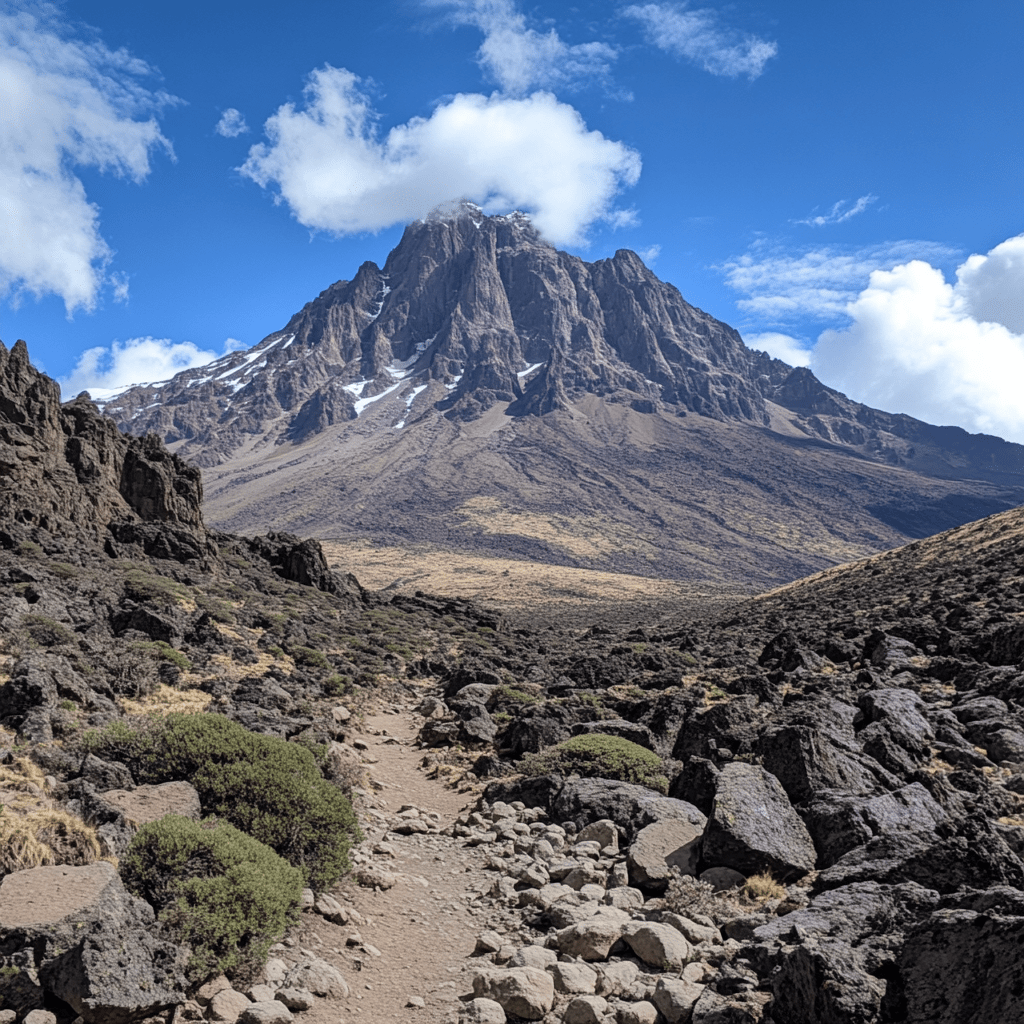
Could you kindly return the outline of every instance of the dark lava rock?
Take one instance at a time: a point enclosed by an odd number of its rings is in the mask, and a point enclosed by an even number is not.
[[[735,762],[724,767],[720,775],[714,802],[702,842],[702,860],[705,866],[726,866],[747,875],[768,870],[781,880],[797,877],[815,868],[816,854],[814,845],[805,825],[791,805],[785,792],[776,777],[757,765]]]
[[[945,813],[922,785],[915,783],[892,792],[872,797],[855,796],[840,792],[824,792],[816,799],[801,807],[800,812],[817,849],[820,867],[829,867],[845,854],[879,835],[895,832],[934,832],[936,826],[946,818]]]
[[[597,820],[612,819],[625,832],[627,843],[642,828],[657,821],[679,818],[703,828],[707,819],[696,807],[683,801],[664,796],[644,787],[606,779],[591,778],[587,779],[571,779],[561,788],[552,809],[555,820],[572,821],[578,829]]]
[[[691,757],[684,768],[671,783],[668,795],[696,806],[704,815],[710,815],[720,773],[714,763],[704,758]]]
[[[942,906],[910,930],[897,960],[906,1020],[919,1024],[1016,1024],[1024,1023],[1024,956],[1024,894],[1016,890],[1001,888],[982,893],[962,894],[948,901],[954,906]]]

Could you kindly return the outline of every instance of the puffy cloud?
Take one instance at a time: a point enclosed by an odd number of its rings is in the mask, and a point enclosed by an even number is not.
[[[0,295],[24,293],[61,295],[68,311],[94,308],[112,253],[100,232],[98,212],[73,168],[89,166],[140,182],[149,173],[152,148],[171,149],[152,114],[173,98],[147,90],[136,80],[151,72],[147,65],[123,50],[111,51],[98,41],[88,42],[68,37],[59,24],[57,9],[50,5],[21,6],[10,3],[0,15],[0,193],[4,198],[4,211],[0,221]]]
[[[685,4],[650,3],[626,7],[622,13],[640,22],[650,43],[665,51],[699,65],[712,74],[730,77],[744,75],[753,80],[761,75],[768,60],[778,53],[778,44],[750,36],[738,41],[736,32],[719,27],[717,13],[706,9],[691,10]]]
[[[563,41],[554,28],[543,34],[527,27],[525,17],[511,0],[427,0],[428,6],[449,9],[454,23],[478,27],[486,37],[478,52],[478,61],[506,93],[521,95],[535,88],[570,87],[607,79],[611,63],[617,58],[617,52],[612,46],[599,42],[570,45]]]
[[[636,183],[641,169],[639,153],[588,128],[576,110],[543,91],[524,98],[460,94],[437,106],[429,118],[415,118],[378,138],[377,117],[354,74],[328,65],[310,74],[304,110],[285,103],[264,125],[269,144],[254,145],[240,171],[266,189],[273,186],[301,224],[338,233],[372,231],[420,217],[451,199],[473,200],[492,213],[517,208],[529,212],[536,227],[554,243],[582,243],[587,226],[598,219],[614,219],[613,199],[621,188]]]
[[[233,138],[249,132],[249,127],[240,111],[234,108],[228,108],[222,114],[214,130],[220,135],[227,138]]]
[[[73,397],[85,390],[89,391],[94,400],[104,401],[133,384],[163,381],[185,369],[204,365],[239,347],[240,343],[228,338],[224,353],[203,350],[191,342],[174,342],[169,339],[142,337],[120,342],[114,341],[110,347],[94,347],[83,352],[71,373],[59,381],[65,399]]]
[[[802,367],[807,366],[811,363],[812,354],[808,347],[797,339],[788,335],[775,332],[765,332],[744,335],[744,342],[751,349],[767,352],[771,356],[795,367]]]
[[[832,320],[845,316],[847,308],[867,283],[871,272],[880,269],[889,269],[914,258],[937,261],[947,260],[955,254],[947,247],[931,242],[904,240],[860,248],[825,246],[795,255],[764,241],[757,243],[746,253],[721,266],[729,286],[747,296],[736,303],[745,312],[770,324],[784,324],[809,318]]]
[[[859,198],[850,206],[846,200],[842,200],[835,203],[827,214],[822,214],[799,220],[795,222],[812,226],[822,226],[837,223],[842,223],[863,212],[873,203],[877,201],[878,197],[872,194],[868,194]]]
[[[1024,383],[1024,313],[1020,307],[1024,288],[1024,234],[1004,242],[985,255],[974,255],[959,267],[956,284],[948,284],[940,270],[920,259],[871,273],[869,283],[846,309],[853,322],[844,330],[825,330],[818,339],[810,365],[819,378],[856,399],[887,410],[904,412],[934,424],[954,424],[1024,443],[1024,406],[1020,398]]]
[[[659,244],[654,244],[649,247],[637,253],[648,267],[653,267],[661,253],[663,247]]]

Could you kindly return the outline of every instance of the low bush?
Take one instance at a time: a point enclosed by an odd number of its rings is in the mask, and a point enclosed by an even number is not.
[[[656,754],[624,738],[598,733],[574,737],[539,753],[525,755],[519,765],[524,774],[535,776],[552,773],[605,778],[642,785],[663,793],[667,792],[669,779],[664,775],[661,759]]]
[[[48,617],[37,614],[28,614],[22,618],[22,627],[31,639],[40,646],[50,647],[74,642],[75,636],[73,632],[62,624]]]
[[[125,887],[154,906],[161,921],[172,931],[177,941],[190,945],[192,953],[187,970],[190,980],[196,984],[221,971],[233,977],[251,978],[265,963],[269,947],[283,935],[287,927],[296,920],[303,882],[302,873],[260,842],[226,822],[211,818],[199,823],[177,815],[170,815],[140,828],[119,867]]]
[[[330,663],[325,654],[318,649],[304,646],[295,646],[290,652],[296,664],[307,667],[326,669],[330,667]]]
[[[100,757],[124,761],[138,782],[157,783],[182,779],[190,781],[198,792],[204,813],[220,816],[262,842],[302,870],[308,885],[323,892],[349,868],[348,851],[361,834],[350,801],[323,776],[312,751],[299,744],[250,732],[219,714],[171,714],[160,720],[147,719],[129,726],[120,721],[86,737],[85,747]]]

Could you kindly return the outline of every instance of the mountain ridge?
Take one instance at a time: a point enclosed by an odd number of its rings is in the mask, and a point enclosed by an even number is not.
[[[681,578],[707,577],[709,567],[671,550],[711,528],[708,516],[777,519],[768,504],[817,507],[824,515],[811,545],[752,539],[749,556],[727,574],[732,582],[752,571],[758,585],[769,585],[1021,503],[1024,498],[1024,446],[865,407],[820,383],[811,373],[745,347],[737,331],[690,304],[627,249],[592,264],[552,248],[522,215],[491,217],[464,203],[451,214],[410,224],[382,268],[367,261],[350,281],[337,281],[252,349],[106,399],[103,411],[128,432],[156,432],[173,450],[205,467],[209,513],[219,526],[234,530],[281,528],[328,537],[363,535],[386,541],[423,539],[465,546],[495,542],[459,526],[465,503],[484,497],[541,516],[576,508],[620,549],[634,533],[666,535],[655,553],[611,554],[590,564],[633,573],[653,560]],[[568,557],[564,549],[515,533],[512,548],[541,561]],[[696,488],[717,494],[716,508],[687,508],[688,493]],[[792,493],[780,504],[781,489],[764,477],[794,480]],[[792,532],[805,517],[797,511],[781,532]],[[736,538],[722,535],[710,545],[720,550]],[[822,489],[837,493],[822,505]]]

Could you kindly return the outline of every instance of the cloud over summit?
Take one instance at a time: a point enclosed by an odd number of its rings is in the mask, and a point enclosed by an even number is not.
[[[544,91],[523,97],[461,93],[439,104],[429,117],[417,117],[380,135],[377,115],[352,72],[327,65],[309,75],[303,108],[287,103],[265,122],[268,143],[254,145],[240,171],[262,187],[275,189],[277,200],[286,202],[297,220],[305,226],[337,233],[372,231],[425,216],[430,210],[457,197],[474,200],[490,212],[518,208],[530,213],[537,228],[555,244],[581,244],[588,226],[597,219],[615,219],[614,198],[621,188],[635,183],[640,174],[640,157],[633,149],[587,128],[579,112]]]

